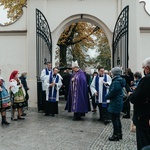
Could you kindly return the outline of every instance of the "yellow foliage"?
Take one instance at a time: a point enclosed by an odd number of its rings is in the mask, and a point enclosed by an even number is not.
[[[0,2],[0,6],[4,6],[4,10],[5,9],[9,10],[7,12],[7,16],[11,21],[15,21],[16,20],[23,14],[23,10],[22,9],[23,7],[27,7],[27,0],[1,0]]]
[[[79,63],[86,64],[87,64],[86,59],[88,58],[90,59],[90,56],[85,52],[88,52],[89,49],[94,49],[96,46],[100,54],[101,52],[102,56],[101,57],[99,56],[97,56],[97,62],[99,58],[99,57],[103,59],[106,56],[107,59],[110,59],[111,56],[110,49],[107,37],[106,36],[102,29],[90,23],[86,22],[77,22],[79,23],[74,23],[66,28],[60,37],[57,44],[60,45],[66,45],[67,47],[71,46],[71,53],[73,57],[73,59],[77,59]],[[89,59],[89,63],[91,63],[91,62]],[[106,60],[102,61],[104,62]],[[61,54],[61,49],[60,52]],[[107,49],[109,50],[106,50]]]

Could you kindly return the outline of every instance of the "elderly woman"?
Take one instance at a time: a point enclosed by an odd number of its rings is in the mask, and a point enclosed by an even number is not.
[[[4,125],[2,124],[8,125],[11,123],[7,122],[6,117],[6,109],[10,107],[10,97],[8,92],[7,91],[6,86],[5,88],[5,83],[4,79],[0,76],[0,109],[2,118],[2,120],[1,124]],[[1,75],[1,69],[0,71],[0,75]]]
[[[21,116],[22,114],[22,108],[24,105],[24,103],[25,99],[23,90],[22,86],[23,87],[20,80],[19,79],[18,74],[18,70],[15,70],[11,73],[9,81],[10,83],[10,89],[12,93],[13,101],[13,113],[12,120],[16,121],[18,119],[22,120],[26,119]],[[15,109],[19,110],[18,111],[18,118],[15,118],[14,113],[15,113]]]
[[[111,85],[110,86],[108,94],[106,95],[106,99],[110,99],[110,103],[108,107],[108,111],[109,111],[111,116],[113,127],[113,135],[110,137],[109,138],[110,141],[120,141],[118,140],[122,139],[122,127],[120,119],[120,112],[122,111],[123,105],[123,87],[125,87],[126,81],[125,83],[125,79],[124,79],[120,76],[121,74],[121,69],[118,67],[114,67],[112,70],[112,76],[113,76]]]

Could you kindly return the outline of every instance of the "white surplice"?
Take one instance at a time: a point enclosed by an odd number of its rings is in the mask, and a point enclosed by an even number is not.
[[[59,89],[60,89],[62,85],[62,81],[59,75],[55,75],[59,77],[58,82],[59,83],[56,83],[56,85],[52,87],[52,93],[55,93],[53,92],[55,87],[56,91],[57,89],[56,101],[59,101]],[[50,85],[49,81],[51,73],[50,75],[45,77],[44,84],[44,85],[46,88],[46,98],[47,102],[49,98],[49,86],[50,88],[49,84]],[[56,78],[53,78],[53,81],[55,84],[56,80]]]
[[[99,77],[99,81],[98,85],[99,87],[99,91],[96,90],[96,85],[95,87],[96,83],[95,85],[96,79],[96,75],[93,79],[91,84],[90,87],[92,95],[94,95],[97,91],[98,93],[98,103],[102,103],[103,91],[103,86],[104,82],[103,84],[104,79],[104,75],[103,77]],[[108,75],[106,75],[107,81],[106,83],[110,85],[112,81],[111,77]],[[104,86],[107,88],[106,93],[107,94],[109,90],[109,86]],[[111,100],[107,100],[107,103],[111,102],[109,101]]]
[[[44,83],[46,78],[49,77],[49,76],[51,72],[51,70],[48,70],[46,67],[45,69],[42,70],[40,78],[42,82],[42,90],[45,91],[46,91],[47,88]],[[46,73],[46,69],[47,69],[47,70],[49,74],[47,76]]]

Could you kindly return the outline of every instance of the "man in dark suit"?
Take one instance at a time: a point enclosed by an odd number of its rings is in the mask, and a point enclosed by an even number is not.
[[[136,92],[131,93],[130,91],[129,95],[130,94],[129,98],[132,104],[133,102],[134,106],[134,113],[135,117],[136,133],[137,145],[137,149],[140,150],[144,147],[150,145],[150,57],[144,60],[142,65],[144,70],[145,77],[142,78],[139,83],[135,91]]]
[[[64,89],[65,99],[67,101],[68,94],[70,82],[71,75],[69,69],[68,69],[64,71],[64,75],[61,77],[63,77],[63,81],[62,79]]]

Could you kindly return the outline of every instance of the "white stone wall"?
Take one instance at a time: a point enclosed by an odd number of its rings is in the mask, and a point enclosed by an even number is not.
[[[8,83],[11,72],[16,69],[19,70],[20,73],[28,70],[27,63],[28,62],[27,57],[27,31],[26,33],[27,28],[26,15],[26,9],[24,9],[24,14],[18,21],[11,25],[6,26],[4,27],[0,26],[0,54],[1,52],[0,59],[0,67],[2,70],[2,75],[6,82],[7,87],[9,87],[9,83]]]
[[[77,0],[63,0],[63,3],[62,0],[50,0],[46,2],[49,9],[47,9],[47,14],[46,16],[51,27],[52,32],[67,18],[68,18],[71,16],[79,14],[89,14],[98,18],[104,22],[112,32],[115,24],[118,7],[118,1],[116,0],[93,0],[83,0],[85,1]]]
[[[19,74],[20,73],[24,71],[27,71],[27,42],[26,35],[11,36],[8,34],[9,35],[1,36],[0,35],[1,50],[0,67],[2,70],[2,75],[6,81],[6,83],[8,83],[10,74],[14,70],[19,70]]]
[[[144,7],[144,3],[139,3],[138,8],[138,33],[139,31],[138,36],[139,36],[138,41],[138,47],[137,54],[139,62],[138,60],[137,64],[137,68],[138,70],[142,67],[142,63],[145,58],[150,57],[150,15],[147,14]],[[140,31],[140,28],[144,28],[142,29]],[[142,72],[142,69],[141,70]]]

